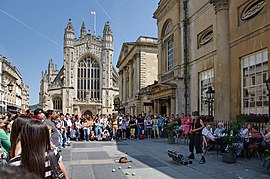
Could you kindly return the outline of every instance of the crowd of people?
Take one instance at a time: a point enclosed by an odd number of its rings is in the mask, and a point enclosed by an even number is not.
[[[202,138],[208,143],[216,141],[224,135],[225,128],[223,123],[219,122],[213,132],[211,124],[205,124],[196,110],[192,115],[185,116],[182,112],[181,116],[172,114],[171,116],[161,115],[153,115],[139,114],[138,116],[119,114],[106,115],[104,114],[92,116],[90,115],[81,115],[65,114],[52,110],[43,111],[40,107],[33,111],[30,109],[24,113],[19,115],[9,116],[0,115],[0,143],[1,165],[20,166],[30,172],[35,174],[41,178],[51,178],[53,171],[51,167],[52,162],[52,158],[56,160],[64,176],[68,178],[60,153],[62,149],[71,144],[71,140],[78,141],[100,141],[123,140],[129,139],[133,140],[138,139],[148,139],[166,137],[171,126],[175,132],[190,140],[189,145],[190,154],[188,158],[195,159],[194,150],[195,147],[197,154],[201,154],[201,159],[199,163],[202,164],[206,162],[202,146]],[[252,125],[246,125],[238,134],[246,137],[250,136],[263,138],[262,145],[268,145],[270,141],[270,127],[267,127],[265,133],[259,133]]]
[[[62,176],[67,179],[69,178],[60,154],[57,150],[56,143],[59,139],[58,130],[55,125],[55,123],[48,118],[45,118],[44,111],[41,109],[37,109],[33,112],[30,110],[23,114],[19,114],[6,116],[1,114],[0,117],[0,152],[1,156],[0,163],[1,171],[3,175],[12,175],[7,171],[12,171],[15,166],[21,168],[26,172],[23,172],[25,176],[31,176],[31,178],[53,178],[53,176]],[[54,141],[55,132],[57,135],[57,139],[56,137]],[[4,170],[2,166],[8,167]],[[22,170],[17,169],[18,172]]]

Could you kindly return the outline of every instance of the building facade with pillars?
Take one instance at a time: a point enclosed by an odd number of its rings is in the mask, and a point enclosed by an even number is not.
[[[158,83],[152,86],[151,87],[152,100],[154,101],[154,109],[155,113],[168,115],[183,112],[185,107],[184,102],[184,87],[183,64],[183,24],[182,1],[176,0],[164,0],[160,1],[157,9],[154,13],[154,17],[157,21],[158,31]]]
[[[113,36],[109,22],[105,23],[102,37],[90,34],[90,29],[87,33],[84,21],[82,24],[79,37],[75,39],[75,31],[70,20],[69,19],[64,35],[64,54],[63,65],[59,71],[55,64],[49,59],[48,70],[45,70],[42,74],[40,85],[39,104],[44,110],[53,109],[64,113],[97,115],[95,114],[111,114],[114,108],[113,104],[115,95],[118,95],[118,75],[112,64],[112,61],[114,49],[113,42],[114,44]]]
[[[0,56],[0,113],[4,113],[6,108],[4,99],[4,86],[2,78],[3,80],[3,68],[2,70],[3,62],[3,58],[4,57]]]
[[[168,25],[168,21],[172,23],[172,29],[178,29],[180,34],[178,38],[174,38],[174,62],[179,63],[179,76],[176,91],[176,113],[184,112],[183,105],[187,105],[189,112],[197,110],[204,115],[209,115],[211,106],[211,112],[216,120],[230,120],[242,113],[253,113],[268,114],[268,99],[266,86],[264,82],[268,77],[268,65],[270,42],[269,36],[270,30],[270,22],[268,19],[270,15],[270,4],[268,0],[241,0],[237,1],[221,0],[203,0],[199,1],[193,0],[183,1],[171,0],[162,0],[154,14],[158,24],[159,54],[159,76],[161,77],[170,72],[162,71],[162,69],[166,69],[169,63],[168,42],[166,47],[164,32]],[[188,104],[183,103],[184,95],[184,86],[182,82],[184,78],[184,49],[184,38],[186,34],[188,38]],[[184,2],[187,3],[188,32],[180,29],[184,27],[183,21],[185,20],[184,11]],[[214,91],[213,99],[208,99],[207,93],[210,86]],[[178,64],[174,64],[172,69],[177,68]],[[159,77],[159,83],[164,80]]]
[[[27,109],[29,106],[29,93],[28,88],[23,88],[26,86],[23,82],[22,76],[17,68],[10,63],[6,57],[0,55],[0,59],[2,63],[1,71],[2,69],[1,78],[1,83],[4,94],[2,97],[3,100],[1,105],[2,113],[6,113],[8,112],[15,113],[20,111],[23,109]],[[24,91],[24,93],[21,92]]]
[[[157,70],[158,66],[157,53],[157,39],[155,38],[141,36],[134,42],[129,42],[123,43],[118,60],[117,66],[119,69],[119,88],[120,110],[126,114],[137,115],[142,113],[153,114],[153,102],[146,98],[145,93],[142,89],[149,85],[154,83],[157,79]]]

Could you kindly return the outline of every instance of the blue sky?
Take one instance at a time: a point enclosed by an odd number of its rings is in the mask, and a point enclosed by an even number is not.
[[[76,37],[79,37],[80,29],[83,19],[87,28],[94,32],[94,16],[90,14],[91,10],[96,12],[97,26],[97,35],[102,35],[103,28],[106,21],[110,22],[114,37],[114,53],[113,64],[116,65],[121,47],[123,42],[134,41],[140,36],[144,36],[157,37],[157,29],[156,20],[152,18],[153,14],[157,7],[159,0],[48,0],[44,1],[30,0],[1,0],[0,5],[0,20],[1,24],[0,33],[0,55],[6,56],[12,64],[18,68],[22,75],[24,82],[29,85],[30,97],[30,104],[34,104],[38,103],[38,97],[41,73],[43,70],[47,69],[48,62],[51,57],[56,64],[59,70],[63,63],[63,40],[64,30],[68,22],[68,19],[71,18]]]

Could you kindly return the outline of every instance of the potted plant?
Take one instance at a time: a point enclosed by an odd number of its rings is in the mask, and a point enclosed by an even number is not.
[[[225,148],[223,153],[222,156],[222,161],[226,163],[235,163],[236,161],[236,155],[239,149],[239,148],[238,144],[237,146],[238,136],[232,133],[233,134],[228,135],[227,133],[224,139]]]
[[[176,134],[176,129],[177,131],[176,127],[176,123],[172,122],[169,122],[166,128],[166,130],[168,138],[168,143],[171,144],[175,144]]]
[[[240,139],[239,134],[239,132],[244,124],[247,120],[247,118],[245,117],[238,117],[236,120],[232,121],[229,127],[225,132],[225,135],[223,139],[223,144],[225,148],[222,157],[222,161],[228,163],[235,163],[236,161],[236,156],[238,151],[239,153],[240,148],[239,143],[238,145]]]

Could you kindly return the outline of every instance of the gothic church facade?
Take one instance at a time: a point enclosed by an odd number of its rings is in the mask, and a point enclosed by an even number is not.
[[[76,38],[74,29],[71,20],[69,20],[64,35],[64,60],[62,68],[58,70],[52,60],[49,60],[48,69],[43,72],[40,83],[39,104],[44,110],[53,109],[64,113],[77,114],[81,115],[82,114],[108,114],[112,113],[114,108],[113,103],[115,97],[118,96],[119,91],[118,86],[118,75],[112,63],[114,49],[113,42],[113,36],[109,22],[106,21],[103,32],[103,37],[92,35],[89,30],[87,33],[84,22],[82,24],[80,32],[80,37]]]

